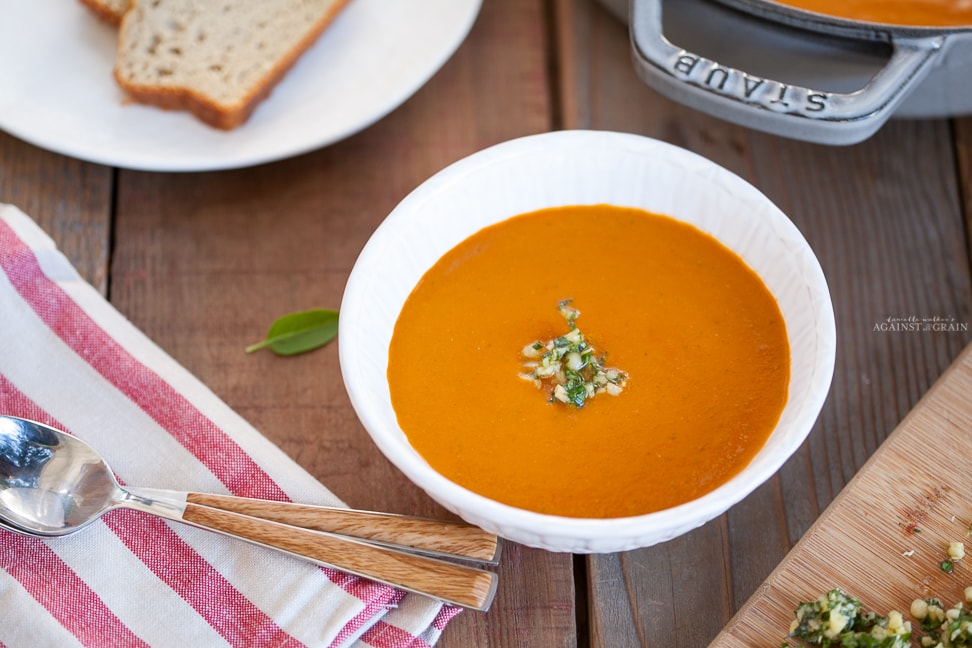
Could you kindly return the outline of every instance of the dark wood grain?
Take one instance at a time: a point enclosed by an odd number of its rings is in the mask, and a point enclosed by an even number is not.
[[[838,357],[831,394],[809,439],[780,473],[721,518],[682,539],[622,556],[595,556],[589,560],[593,644],[601,646],[635,645],[704,646],[750,595],[970,339],[968,331],[900,333],[875,331],[888,317],[949,318],[968,324],[972,311],[964,222],[950,129],[947,121],[892,121],[873,138],[853,147],[836,148],[791,141],[742,129],[678,106],[633,81],[625,27],[601,8],[581,0],[563,0],[556,5],[563,18],[558,21],[563,61],[564,121],[569,126],[628,131],[660,138],[697,152],[725,166],[760,188],[793,219],[817,254],[830,283],[838,326]],[[627,587],[598,587],[598,583],[623,581]]]
[[[835,148],[790,141],[727,124],[664,99],[641,84],[632,68],[627,28],[593,0],[489,0],[460,51],[416,95],[379,123],[333,146],[285,161],[231,172],[167,174],[118,170],[66,158],[0,133],[0,201],[15,204],[37,220],[90,282],[152,339],[348,504],[358,508],[432,517],[450,517],[381,456],[356,418],[342,385],[336,345],[294,359],[244,352],[279,314],[315,307],[338,307],[351,266],[365,242],[398,201],[432,174],[465,155],[510,138],[560,128],[595,128],[641,133],[696,151],[735,172],[762,190],[790,216],[813,247],[830,283],[838,325],[837,365],[829,399],[807,441],[778,474],[726,514],[683,537],[651,548],[602,556],[575,558],[509,544],[504,547],[499,590],[489,613],[464,613],[450,623],[439,644],[445,648],[564,646],[693,648],[708,645],[972,338],[969,331],[882,332],[888,318],[943,318],[967,325],[972,318],[969,217],[972,212],[972,119],[891,122],[865,143]]]
[[[966,117],[954,120],[953,125],[955,133],[955,142],[958,182],[962,197],[962,206],[966,224],[966,240],[967,250],[971,249],[969,232],[972,216],[972,118]]]
[[[949,575],[937,567],[949,543],[967,535],[968,503],[972,493],[963,462],[967,460],[968,430],[972,423],[972,404],[967,397],[972,389],[972,346],[966,348],[866,463],[712,644],[713,648],[743,648],[781,643],[780,629],[789,626],[796,601],[807,601],[834,587],[854,593],[869,610],[898,610],[907,615],[912,600],[932,596],[944,601],[959,601],[967,580],[960,568]],[[919,523],[921,534],[912,530]]]
[[[113,174],[112,168],[87,163],[42,150],[0,131],[0,202],[14,205],[32,217],[57,243],[60,249],[76,267],[83,277],[105,296],[108,290]]]
[[[338,307],[352,263],[373,231],[404,196],[439,169],[485,146],[550,128],[550,100],[547,82],[547,35],[540,1],[505,0],[485,3],[472,32],[457,53],[415,96],[381,122],[336,145],[290,160],[239,171],[169,175],[123,171],[119,173],[112,301],[122,312],[274,442],[352,507],[423,516],[448,516],[379,454],[353,413],[341,381],[336,344],[299,358],[280,358],[269,353],[243,354],[244,346],[261,338],[274,318],[288,312],[317,307]],[[537,646],[571,645],[575,640],[571,558],[507,546],[500,570],[500,590],[489,614],[464,614],[451,623],[442,646],[510,645],[509,636]]]

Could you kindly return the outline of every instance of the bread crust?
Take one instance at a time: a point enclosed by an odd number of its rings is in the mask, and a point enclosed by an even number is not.
[[[273,62],[272,67],[251,88],[248,93],[231,105],[221,105],[210,97],[192,88],[138,84],[127,78],[121,70],[121,61],[127,46],[122,35],[119,39],[118,53],[113,74],[116,81],[129,97],[136,102],[167,110],[187,110],[202,122],[221,130],[231,130],[246,122],[260,103],[267,98],[273,89],[294,65],[303,53],[310,48],[350,0],[337,0],[319,20],[306,30],[302,38],[283,56]],[[122,19],[121,35],[125,33],[124,22],[133,18],[135,11],[128,11]]]
[[[117,10],[101,0],[81,0],[79,1],[95,14],[98,18],[111,25],[117,27],[121,24],[122,19],[129,5],[125,5],[124,9]]]

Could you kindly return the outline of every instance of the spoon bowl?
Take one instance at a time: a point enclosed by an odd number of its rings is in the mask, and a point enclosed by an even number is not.
[[[122,486],[97,452],[81,440],[43,424],[12,416],[0,416],[0,528],[33,536],[50,537],[69,535],[87,526],[112,509],[129,508],[214,531],[350,573],[474,609],[487,610],[496,590],[496,574],[455,560],[494,563],[498,552],[497,537],[471,525],[360,511],[215,495]]]
[[[73,437],[48,427],[21,419],[2,417],[0,421],[0,519],[15,527],[37,535],[58,536],[70,534],[89,524],[111,509],[124,505],[126,494],[103,459],[88,445]]]

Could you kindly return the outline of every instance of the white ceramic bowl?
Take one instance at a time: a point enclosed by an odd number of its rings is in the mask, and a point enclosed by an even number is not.
[[[374,233],[353,268],[341,306],[339,345],[342,374],[354,408],[379,449],[408,477],[442,505],[468,521],[516,542],[555,551],[612,552],[647,546],[676,537],[721,514],[771,477],[802,443],[815,422],[830,387],[835,359],[835,325],[831,301],[824,275],[810,247],[791,221],[752,185],[702,157],[669,144],[636,135],[593,131],[563,131],[526,137],[499,144],[458,161],[426,181],[403,200]],[[484,227],[516,215],[546,207],[598,203],[641,208],[691,223],[735,251],[760,275],[777,300],[785,319],[791,352],[789,398],[776,429],[751,463],[732,480],[699,499],[656,513],[616,519],[578,519],[540,514],[501,504],[463,488],[434,471],[411,446],[397,422],[386,378],[389,345],[399,310],[422,275],[449,249]]]

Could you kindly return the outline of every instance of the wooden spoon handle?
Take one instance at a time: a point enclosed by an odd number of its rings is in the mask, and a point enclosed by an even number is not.
[[[431,596],[447,602],[478,610],[487,610],[496,591],[496,575],[490,572],[415,554],[408,554],[349,538],[301,528],[187,502],[182,519],[188,523],[230,535],[307,559],[316,563],[404,589]]]
[[[472,525],[459,522],[444,521],[365,511],[209,494],[187,493],[187,502],[295,526],[381,542],[412,547],[426,551],[493,563],[498,560],[499,544],[497,536]]]

